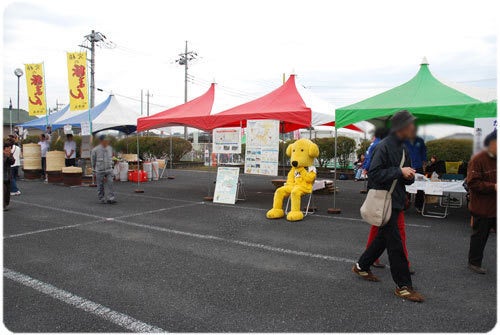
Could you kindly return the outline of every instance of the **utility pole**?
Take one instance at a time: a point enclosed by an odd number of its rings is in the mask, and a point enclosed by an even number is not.
[[[177,63],[184,66],[184,85],[185,83],[184,90],[184,102],[186,103],[188,100],[188,76],[189,62],[197,58],[198,54],[194,51],[188,51],[188,41],[185,41],[185,49],[184,53],[179,54],[180,58],[176,60]],[[188,135],[187,132],[187,128],[188,127],[184,126],[184,139],[188,140],[187,139]]]
[[[149,116],[150,112],[150,105],[149,100],[150,96],[151,96],[153,95],[149,93],[149,89],[148,88],[146,95],[146,106],[147,116]]]
[[[141,117],[143,114],[143,89],[141,89]]]
[[[90,108],[93,108],[95,104],[95,88],[96,90],[95,83],[95,47],[96,45],[100,46],[104,46],[108,48],[114,48],[114,44],[112,42],[108,41],[105,35],[99,32],[92,30],[90,34],[85,36],[84,44],[78,45],[81,47],[90,50],[91,55],[90,60]],[[89,42],[89,46],[87,43],[85,42]]]

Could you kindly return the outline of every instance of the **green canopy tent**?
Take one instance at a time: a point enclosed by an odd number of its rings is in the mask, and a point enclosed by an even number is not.
[[[335,129],[361,121],[368,121],[376,125],[385,125],[394,113],[403,109],[407,109],[418,118],[417,123],[422,124],[439,123],[459,125],[473,127],[475,118],[488,117],[495,117],[497,112],[497,101],[483,102],[471,97],[442,83],[433,76],[429,69],[428,61],[424,58],[420,66],[419,72],[409,81],[401,85],[377,95],[354,104],[337,109]],[[335,180],[336,178],[337,154],[337,135],[335,132]],[[335,208],[336,197],[334,192],[334,208],[328,210],[332,213],[340,213],[339,209]]]
[[[471,97],[442,83],[433,76],[429,69],[428,63],[424,57],[419,71],[412,79],[401,85],[377,95],[354,104],[340,108],[336,110],[336,127],[340,127],[360,121],[369,121],[374,124],[386,122],[397,110],[407,109],[418,118],[418,124],[443,123],[473,127],[475,118],[496,116],[497,101],[483,102]]]

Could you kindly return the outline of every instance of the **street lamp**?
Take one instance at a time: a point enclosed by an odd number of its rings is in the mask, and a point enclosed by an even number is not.
[[[19,112],[20,114],[19,105],[20,87],[20,77],[24,74],[22,70],[23,69],[17,68],[14,71],[14,73],[17,77],[17,106],[18,120],[19,118]],[[10,111],[10,132],[12,135],[12,108]]]

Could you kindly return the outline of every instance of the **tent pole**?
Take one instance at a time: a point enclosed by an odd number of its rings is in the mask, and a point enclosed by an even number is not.
[[[137,143],[136,141],[137,147],[137,187],[134,192],[137,193],[144,193],[144,189],[143,191],[140,187],[140,163],[139,152],[140,154],[139,145],[139,133],[140,132],[136,131],[136,137]]]
[[[212,162],[213,146],[212,148],[212,152],[209,151],[209,157],[208,176],[209,174],[208,185],[207,196],[203,197],[204,201],[210,202],[213,201],[213,195],[211,195],[211,182],[212,184],[211,178],[212,166]],[[212,144],[213,142],[213,130],[210,131],[210,135],[212,138]],[[216,171],[217,171],[217,167],[216,166]],[[217,176],[217,172],[216,172],[215,173]],[[215,178],[215,183],[216,181],[216,177]]]
[[[172,131],[172,127],[170,127],[170,137],[169,141],[170,145],[169,152],[169,160],[170,170],[168,174],[167,175],[167,179],[175,179],[175,178],[172,173],[173,167],[173,144]]]
[[[340,209],[336,207],[336,202],[337,182],[337,140],[338,138],[337,133],[337,129],[335,126],[335,134],[334,155],[334,185],[333,204],[333,208],[328,208],[327,212],[330,214],[340,214],[341,210]]]
[[[285,154],[286,149],[285,146],[285,135],[284,131],[285,127],[283,120],[281,123],[282,145],[282,164],[283,176],[286,180],[286,174],[285,161],[286,163]]]

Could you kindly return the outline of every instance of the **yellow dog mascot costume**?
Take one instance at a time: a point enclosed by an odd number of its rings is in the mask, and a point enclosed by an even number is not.
[[[276,219],[284,217],[283,202],[286,197],[290,196],[291,200],[291,210],[287,215],[287,220],[292,221],[299,221],[303,219],[304,215],[301,210],[301,197],[305,194],[310,194],[313,190],[313,186],[316,176],[316,169],[314,166],[314,159],[319,156],[319,149],[317,145],[308,139],[300,139],[287,147],[286,152],[290,159],[292,167],[288,174],[286,183],[281,187],[276,190],[274,197],[273,208],[267,212],[266,216],[270,219]]]

